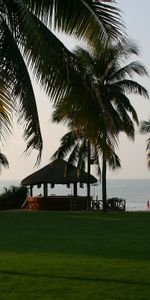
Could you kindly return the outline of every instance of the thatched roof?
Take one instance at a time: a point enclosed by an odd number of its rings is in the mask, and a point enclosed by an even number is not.
[[[67,162],[63,160],[56,160],[51,163],[47,165],[39,170],[33,173],[27,177],[22,180],[21,183],[23,185],[35,185],[43,183],[60,184],[65,184],[81,182],[82,183],[87,183],[88,181],[88,175],[85,171],[79,176],[77,176],[77,170],[75,166],[70,165],[69,171],[69,175],[65,176],[65,174]],[[90,175],[90,183],[94,183],[98,181],[97,180],[94,176]]]

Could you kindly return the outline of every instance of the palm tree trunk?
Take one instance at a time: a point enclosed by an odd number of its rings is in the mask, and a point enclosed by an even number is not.
[[[105,156],[103,153],[102,162],[102,192],[103,208],[103,212],[107,212],[107,192],[106,177],[106,161]]]
[[[91,150],[90,143],[88,140],[88,173],[87,171],[88,175],[87,192],[87,210],[89,210],[90,206],[90,193],[91,195],[90,190],[90,171],[91,167],[90,169],[91,165],[90,163],[91,155]]]

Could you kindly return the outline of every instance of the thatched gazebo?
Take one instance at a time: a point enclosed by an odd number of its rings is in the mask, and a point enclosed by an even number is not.
[[[59,210],[80,209],[86,209],[89,204],[87,204],[88,198],[86,197],[82,197],[77,195],[77,183],[83,184],[94,183],[98,181],[94,176],[90,175],[90,176],[85,172],[84,172],[78,176],[77,172],[77,168],[75,166],[69,165],[69,174],[66,173],[67,162],[61,159],[57,159],[44,167],[25,178],[21,182],[21,184],[30,187],[30,195],[28,198],[28,207],[34,209],[40,209]],[[48,195],[48,183],[53,187],[57,184],[68,185],[73,184],[73,195],[69,196],[62,196]],[[33,197],[33,186],[39,186],[43,185],[43,196],[39,196]]]

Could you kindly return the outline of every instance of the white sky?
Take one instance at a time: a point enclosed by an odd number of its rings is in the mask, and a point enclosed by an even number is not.
[[[118,0],[118,5],[122,12],[124,21],[127,29],[126,30],[129,36],[137,43],[141,50],[141,55],[138,60],[145,65],[150,75],[150,26],[149,22],[150,2],[149,0]],[[116,172],[108,171],[108,178],[114,178],[118,179],[125,178],[150,178],[150,170],[147,169],[146,160],[146,140],[149,136],[142,136],[137,133],[134,143],[128,140],[124,135],[120,136],[120,143],[118,153],[122,163],[122,169]],[[25,144],[22,137],[23,130],[19,125],[15,124],[14,125],[13,135],[9,137],[5,146],[2,151],[7,156],[10,165],[9,169],[2,169],[1,179],[22,179],[37,170],[34,167],[36,157],[36,152],[34,152],[27,158],[23,153],[25,148]],[[58,147],[60,138],[67,131],[63,126],[51,124],[50,120],[52,109],[50,102],[40,88],[34,85],[39,112],[41,124],[44,143],[44,147],[42,161],[40,167],[42,167],[48,163],[49,163],[51,156]],[[143,97],[134,97],[130,98],[132,103],[138,114],[140,120],[147,119],[150,115],[150,100],[145,100]],[[139,79],[139,82],[146,87],[150,95],[150,78]],[[62,41],[70,48],[75,41],[71,38],[67,38],[62,35],[61,36]]]

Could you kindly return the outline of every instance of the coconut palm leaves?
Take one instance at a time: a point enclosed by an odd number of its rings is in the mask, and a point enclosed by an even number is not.
[[[138,53],[137,48],[127,42],[125,44],[112,47],[110,46],[104,51],[97,55],[93,53],[92,54],[82,49],[77,50],[76,53],[80,58],[83,57],[84,67],[83,67],[86,80],[84,82],[75,80],[72,84],[70,91],[63,100],[63,104],[58,104],[57,107],[56,118],[59,118],[65,121],[66,118],[73,119],[74,125],[81,128],[83,127],[91,136],[93,132],[97,132],[97,128],[106,129],[106,123],[111,125],[111,131],[115,131],[119,128],[127,133],[129,137],[134,138],[134,130],[133,121],[138,122],[138,117],[127,96],[127,93],[139,94],[145,97],[148,97],[147,90],[136,82],[131,79],[134,74],[147,75],[147,72],[143,65],[137,62],[123,66],[120,63],[130,54]]]
[[[92,54],[82,49],[80,49],[75,52],[78,57],[83,60],[83,68],[86,80],[78,82],[75,79],[69,92],[64,98],[62,103],[57,104],[53,117],[54,120],[59,121],[71,120],[71,124],[77,128],[82,129],[92,137],[92,133],[98,136],[98,127],[101,132],[108,131],[108,123],[112,132],[110,133],[115,135],[118,130],[125,131],[130,138],[134,138],[134,122],[138,123],[138,118],[136,112],[131,104],[127,94],[139,94],[144,97],[149,97],[146,89],[137,82],[131,79],[135,73],[141,76],[148,74],[145,67],[138,62],[134,62],[123,66],[123,62],[130,54],[138,54],[137,47],[135,47],[127,41],[121,45],[110,46],[105,51],[97,55],[93,53]]]
[[[43,23],[48,24],[56,29],[60,31],[60,30],[68,34],[72,34],[78,37],[92,41],[95,43],[98,37],[106,39],[108,35],[114,38],[120,33],[120,27],[122,26],[120,23],[120,18],[118,9],[116,9],[112,0],[105,1],[97,0],[99,1],[87,0],[78,0],[74,1],[66,0],[58,1],[60,0],[50,0],[52,1],[43,0],[39,2],[35,0],[27,1],[26,2],[31,11],[35,14],[41,19]]]
[[[118,38],[121,26],[119,12],[113,4],[111,0],[105,1],[79,0],[75,1],[65,0],[45,0],[39,1],[31,0],[22,1],[24,0],[0,0],[0,73],[3,73],[3,79],[9,88],[10,95],[13,100],[13,105],[17,111],[20,119],[24,120],[24,136],[27,141],[27,151],[36,148],[39,152],[38,161],[40,160],[42,149],[42,140],[38,115],[34,94],[29,74],[30,69],[38,81],[43,87],[49,96],[58,101],[64,96],[66,91],[70,88],[70,82],[72,79],[74,69],[79,70],[78,74],[82,73],[79,64],[74,57],[56,37],[50,29],[57,29],[84,39],[94,44],[100,39],[104,41],[108,35],[112,38]]]

